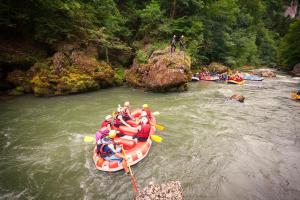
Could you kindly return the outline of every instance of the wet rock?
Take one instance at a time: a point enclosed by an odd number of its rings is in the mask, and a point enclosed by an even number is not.
[[[272,70],[268,69],[262,69],[260,70],[256,70],[255,69],[254,74],[262,77],[276,77],[276,73]]]
[[[214,62],[210,64],[207,68],[207,69],[209,72],[221,74],[225,72],[228,72],[228,67],[225,66],[219,63]]]
[[[230,97],[231,100],[235,100],[240,102],[243,103],[245,99],[245,97],[241,95],[239,95],[235,94]]]
[[[300,63],[299,63],[295,65],[292,71],[292,74],[296,76],[300,76]]]
[[[38,96],[44,96],[63,95],[73,93],[84,92],[112,86],[114,83],[114,78],[115,72],[110,65],[103,61],[99,61],[94,57],[85,52],[85,49],[79,49],[78,46],[65,44],[65,45],[60,46],[61,51],[56,52],[53,56],[35,63],[30,69],[25,72],[24,71],[16,70],[8,74],[8,80],[16,86],[22,86],[26,92],[32,92]],[[86,52],[93,52],[92,48]]]
[[[139,192],[135,199],[136,200],[153,200],[157,199],[162,200],[183,200],[183,191],[181,185],[179,181],[170,181],[170,182],[159,185],[152,182],[149,183],[149,185]]]
[[[135,87],[145,88],[149,90],[159,92],[178,91],[187,90],[187,83],[191,77],[191,70],[190,72],[191,61],[189,56],[177,53],[170,54],[169,49],[161,50],[154,51],[148,60],[147,64],[140,64],[135,60],[133,65],[130,69],[125,72],[125,78],[127,83]]]

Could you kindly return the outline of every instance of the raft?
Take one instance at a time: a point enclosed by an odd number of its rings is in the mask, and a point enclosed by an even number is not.
[[[126,152],[127,163],[131,166],[136,164],[147,156],[152,144],[152,142],[150,138],[150,136],[146,142],[138,142],[136,143],[132,140],[127,137],[129,136],[125,136],[115,139],[119,144],[123,144],[124,148]],[[97,152],[97,147],[95,146],[93,153],[93,160],[95,165],[98,170],[108,172],[114,172],[118,171],[123,170],[122,161],[111,160],[107,160],[98,155],[97,156],[96,150]],[[130,143],[134,146],[130,148]],[[134,144],[131,143],[133,142]]]
[[[198,75],[197,74],[193,74],[191,80],[192,81],[199,81],[200,80]]]
[[[156,124],[156,119],[152,116],[151,124],[152,124],[150,132],[150,136],[146,142],[135,142],[132,138],[137,132],[137,131],[126,126],[114,127],[113,125],[112,129],[118,130],[123,136],[118,136],[114,139],[117,144],[122,144],[126,152],[127,161],[130,166],[137,163],[146,157],[150,149],[152,144],[151,135],[155,134],[156,130],[155,126]],[[93,153],[93,160],[95,165],[98,170],[108,172],[115,172],[123,169],[122,162],[114,160],[107,160],[98,155],[97,154],[97,146],[95,145]],[[131,113],[135,117],[139,117],[142,111],[141,109]],[[132,120],[128,120],[127,123],[134,127],[134,126],[138,126],[136,122]]]
[[[298,94],[295,92],[291,93],[291,95],[292,99],[296,100],[300,100],[300,95],[296,95]]]
[[[247,74],[244,74],[243,77],[244,80],[255,81],[261,81],[265,79],[259,76]]]
[[[241,81],[229,80],[226,82],[229,84],[236,84],[240,85],[244,83],[246,81],[243,80]]]
[[[217,76],[200,76],[200,80],[209,81],[215,81],[219,80],[219,77]]]

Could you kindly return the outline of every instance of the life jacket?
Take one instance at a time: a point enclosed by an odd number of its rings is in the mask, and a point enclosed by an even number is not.
[[[101,143],[100,151],[99,151],[101,156],[104,157],[108,157],[112,155],[113,153],[113,152],[109,147],[108,145],[111,143],[111,140],[110,140],[106,142],[102,144]],[[104,141],[106,139],[105,137]]]
[[[149,136],[151,128],[151,125],[149,124],[141,124],[141,130],[139,130],[136,136],[138,136],[136,137],[140,139],[144,139],[146,140]]]
[[[107,127],[103,127],[98,131],[96,133],[96,140],[97,144],[100,139],[101,142],[101,138],[102,139],[108,135],[109,133],[109,131]]]
[[[118,119],[118,116],[120,116],[120,114],[117,114],[115,117],[114,122],[113,120],[113,125],[117,127],[120,127],[118,126],[122,125],[122,123],[120,119]]]
[[[109,124],[111,125],[112,121],[110,120],[104,120],[101,124],[101,129],[103,127],[107,127],[108,123]]]
[[[125,122],[126,121],[128,120],[131,119],[129,113],[129,109],[126,107],[125,106],[122,110],[121,114]]]

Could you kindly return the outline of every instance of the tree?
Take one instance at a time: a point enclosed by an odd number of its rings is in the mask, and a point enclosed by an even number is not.
[[[283,65],[284,69],[291,70],[295,64],[299,63],[300,61],[300,21],[298,20],[291,24],[287,33],[282,39],[278,50],[279,63]]]

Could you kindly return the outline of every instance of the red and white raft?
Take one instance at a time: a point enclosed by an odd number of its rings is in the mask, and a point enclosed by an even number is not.
[[[151,141],[150,136],[146,142],[138,142],[136,143],[133,139],[132,141],[132,136],[136,133],[133,130],[125,126],[120,126],[117,130],[126,135],[121,137],[117,137],[114,139],[118,144],[122,144],[125,150],[128,164],[131,166],[137,163],[147,156],[152,144],[152,139]],[[95,146],[93,153],[93,158],[96,168],[101,171],[110,172],[115,172],[123,169],[122,162],[117,161],[113,160],[106,160],[97,154],[96,151],[97,147]],[[155,126],[156,122],[154,116],[152,120],[153,123],[151,127],[150,135],[155,134],[156,129]],[[134,114],[134,116],[138,116],[138,114]]]

